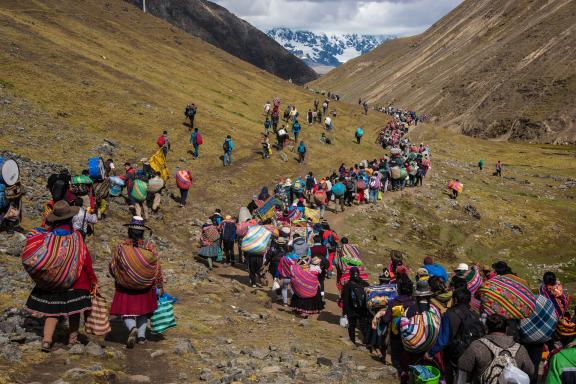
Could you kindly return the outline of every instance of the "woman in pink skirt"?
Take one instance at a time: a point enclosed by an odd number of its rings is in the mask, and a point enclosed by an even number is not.
[[[140,344],[144,344],[146,340],[146,328],[148,319],[157,308],[157,297],[156,288],[160,297],[163,293],[163,280],[159,260],[157,264],[156,274],[152,278],[150,286],[143,289],[134,289],[126,288],[125,274],[115,273],[111,263],[111,270],[112,274],[115,278],[115,293],[109,314],[122,317],[125,325],[129,332],[126,344],[127,348],[133,348],[136,343]],[[137,251],[142,252],[152,252],[157,261],[157,253],[150,241],[144,241],[144,231],[151,229],[144,225],[144,221],[141,217],[135,216],[130,223],[125,225],[128,227],[128,240],[119,245],[118,249],[129,247],[133,247]],[[119,251],[112,257],[120,257]]]

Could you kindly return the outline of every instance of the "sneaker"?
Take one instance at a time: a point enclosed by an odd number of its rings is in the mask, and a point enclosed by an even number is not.
[[[141,345],[146,343],[147,339],[146,341],[146,338],[142,337],[138,337],[137,340],[137,344]]]
[[[258,287],[254,284],[252,284],[252,288],[256,288]]]
[[[137,341],[137,329],[138,328],[134,327],[130,330],[129,335],[126,343],[126,347],[129,349],[135,348],[134,347]]]

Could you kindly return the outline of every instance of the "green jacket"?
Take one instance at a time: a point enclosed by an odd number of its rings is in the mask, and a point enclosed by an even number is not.
[[[576,345],[569,345],[568,347],[562,350],[553,356],[549,364],[549,367],[546,379],[546,384],[576,384]]]

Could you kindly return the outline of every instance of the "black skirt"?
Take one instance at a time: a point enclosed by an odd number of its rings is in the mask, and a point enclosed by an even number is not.
[[[25,309],[30,312],[35,316],[42,317],[66,317],[91,310],[91,296],[89,292],[84,290],[78,290],[72,289],[65,291],[52,292],[43,290],[36,286],[32,291],[25,305]]]
[[[306,315],[319,314],[324,308],[324,303],[321,295],[319,290],[316,296],[309,298],[300,298],[294,293],[291,298],[290,306],[293,311],[300,314]]]

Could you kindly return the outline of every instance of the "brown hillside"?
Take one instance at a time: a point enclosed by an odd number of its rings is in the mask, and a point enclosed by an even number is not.
[[[411,107],[448,121],[466,134],[483,137],[560,143],[576,141],[576,71],[575,60],[576,2],[571,0],[467,0],[421,35],[389,41],[370,53],[351,61],[311,84],[312,88],[319,87],[333,90],[351,102],[364,97],[372,104],[391,104]]]

